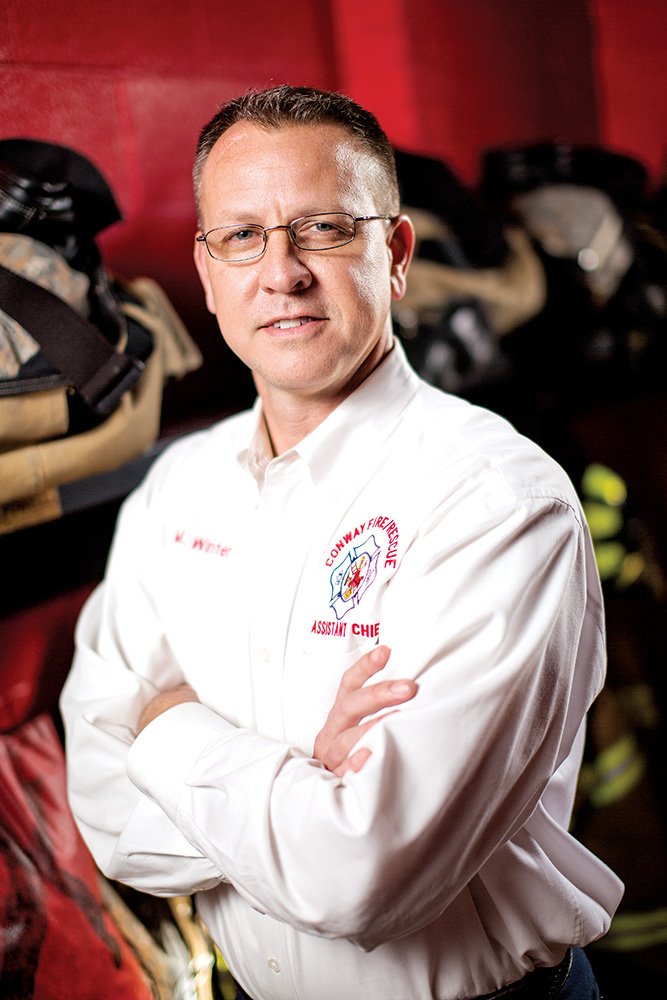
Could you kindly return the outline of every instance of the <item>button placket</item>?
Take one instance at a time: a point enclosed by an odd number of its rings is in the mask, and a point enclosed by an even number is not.
[[[253,582],[252,593],[253,606],[250,617],[250,652],[256,700],[256,724],[266,734],[282,739],[282,696],[281,692],[282,662],[297,580],[301,570],[304,545],[308,543],[304,533],[306,466],[297,458],[284,463],[272,463],[267,470],[261,499],[257,511],[255,548],[265,571]]]

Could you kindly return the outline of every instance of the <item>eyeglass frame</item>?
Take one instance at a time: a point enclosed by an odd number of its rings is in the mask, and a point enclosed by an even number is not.
[[[366,221],[383,220],[394,222],[398,220],[400,216],[382,215],[372,215],[356,217],[346,212],[323,212],[321,213],[313,213],[294,219],[288,224],[269,227],[263,227],[256,224],[235,224],[228,226],[217,226],[195,237],[196,242],[203,242],[211,259],[224,263],[243,263],[261,258],[265,253],[268,241],[268,233],[278,230],[286,230],[294,246],[305,252],[320,252],[338,249],[351,243],[355,240],[357,233],[356,223]],[[342,243],[338,243],[332,246],[312,248],[299,246],[292,226],[308,218],[318,218],[324,216],[345,216],[353,222],[353,235]],[[211,233],[221,230],[245,228],[262,232],[263,245],[261,251],[253,256],[233,259],[220,258],[215,256],[208,245],[207,238]]]

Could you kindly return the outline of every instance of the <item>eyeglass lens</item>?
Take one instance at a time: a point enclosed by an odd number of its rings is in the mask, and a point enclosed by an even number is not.
[[[289,230],[297,247],[306,250],[319,250],[334,249],[345,245],[354,239],[356,230],[354,217],[345,213],[325,213],[297,219],[288,226],[271,227],[267,230],[260,226],[242,225],[217,228],[206,234],[206,241],[209,252],[217,259],[227,261],[239,261],[251,259],[263,253],[266,238],[265,233],[272,231],[272,228]]]

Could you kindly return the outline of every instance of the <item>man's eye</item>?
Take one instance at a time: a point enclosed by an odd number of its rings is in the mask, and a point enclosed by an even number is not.
[[[343,225],[331,220],[313,218],[305,221],[298,227],[297,233],[298,239],[308,246],[312,244],[314,248],[334,246],[349,239],[348,229]]]
[[[312,220],[314,221],[306,223],[300,227],[300,232],[310,235],[323,235],[334,234],[338,235],[342,230],[337,226],[330,222]]]
[[[224,242],[228,243],[239,242],[237,243],[247,242],[259,236],[259,234],[256,230],[239,228],[228,232],[225,238]]]

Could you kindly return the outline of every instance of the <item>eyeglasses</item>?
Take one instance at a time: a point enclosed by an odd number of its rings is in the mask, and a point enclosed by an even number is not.
[[[387,220],[394,221],[395,217],[383,215],[356,217],[346,213],[323,213],[299,218],[288,224],[266,228],[258,225],[238,225],[218,227],[196,237],[197,242],[204,242],[211,257],[224,262],[241,262],[261,257],[266,249],[268,233],[278,230],[286,230],[296,248],[309,251],[324,251],[342,247],[352,242],[357,234],[357,223],[376,220]]]

